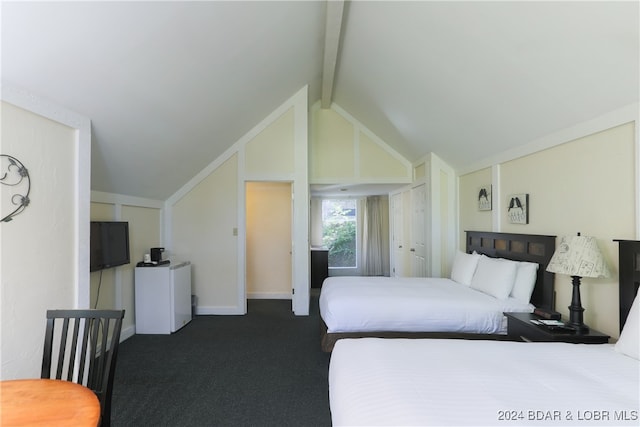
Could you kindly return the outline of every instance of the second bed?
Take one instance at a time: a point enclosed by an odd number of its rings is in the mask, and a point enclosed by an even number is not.
[[[360,337],[399,337],[422,338],[426,337],[506,339],[506,322],[502,312],[531,312],[536,307],[553,309],[553,273],[546,272],[546,267],[555,249],[555,236],[467,231],[466,254],[457,254],[451,278],[342,277],[325,278],[320,294],[321,344],[323,351],[331,351],[337,339]],[[503,286],[511,281],[516,283],[507,289]],[[482,263],[477,262],[483,254]]]

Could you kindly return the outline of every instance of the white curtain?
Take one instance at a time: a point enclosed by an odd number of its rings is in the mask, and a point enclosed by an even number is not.
[[[365,199],[363,213],[361,257],[362,274],[368,276],[390,276],[389,237],[389,202],[387,196],[372,196]]]

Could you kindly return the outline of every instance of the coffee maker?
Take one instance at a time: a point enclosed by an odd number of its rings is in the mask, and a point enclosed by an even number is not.
[[[165,249],[162,247],[157,247],[155,248],[151,248],[150,251],[151,262],[154,263],[159,264],[163,264],[168,263],[168,260],[163,260],[163,253]]]

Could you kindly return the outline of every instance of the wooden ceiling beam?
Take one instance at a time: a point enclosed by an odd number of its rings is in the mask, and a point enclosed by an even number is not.
[[[342,25],[344,6],[344,0],[327,0],[325,34],[323,69],[322,84],[321,108],[329,108],[332,101],[333,87],[338,55]]]

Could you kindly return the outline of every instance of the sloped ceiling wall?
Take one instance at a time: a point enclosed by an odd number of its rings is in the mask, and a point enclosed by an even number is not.
[[[273,1],[239,2],[204,1],[188,2],[2,2],[2,84],[16,86],[92,119],[92,190],[164,200],[298,90],[308,84],[310,105],[320,99],[324,55],[326,1]],[[484,158],[639,101],[639,2],[444,2],[347,1],[344,8],[332,95],[334,101],[411,161],[433,151],[456,169],[468,168]]]

